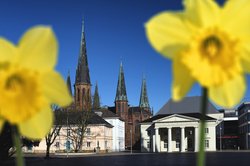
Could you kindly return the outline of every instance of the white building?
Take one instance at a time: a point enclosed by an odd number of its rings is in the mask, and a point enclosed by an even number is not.
[[[106,121],[104,119],[93,113],[92,113],[88,121],[88,124],[85,132],[84,135],[83,141],[82,148],[81,152],[96,152],[98,146],[100,148],[100,152],[111,152],[113,147],[113,129],[112,131],[113,126]],[[66,112],[62,114],[64,114],[62,123],[62,127],[59,133],[54,142],[51,146],[50,149],[50,153],[59,152],[73,152],[74,150],[74,144],[76,140],[78,132],[73,132],[72,130],[78,129],[77,126],[77,120],[78,112],[69,113],[68,119],[67,117],[67,113]],[[41,153],[45,153],[46,151],[46,143],[45,138],[40,141],[39,146],[29,147],[24,147],[23,150],[25,152]]]
[[[105,120],[110,124],[113,126],[112,131],[113,135],[112,136],[112,150],[113,152],[118,151],[124,151],[125,149],[125,125],[124,121],[123,121],[115,114],[107,109],[98,109],[100,110],[95,110],[95,113],[102,117]]]
[[[198,151],[199,145],[199,127],[201,116],[199,112],[200,104],[200,97],[187,97],[180,102],[176,103],[170,100],[163,106],[160,110],[157,115],[141,123],[141,152],[175,152]],[[216,127],[218,123],[217,118],[218,117],[222,116],[210,102],[208,104],[208,113],[205,118],[206,122],[205,135],[205,145],[206,151],[216,151]],[[211,112],[212,117],[208,116]]]

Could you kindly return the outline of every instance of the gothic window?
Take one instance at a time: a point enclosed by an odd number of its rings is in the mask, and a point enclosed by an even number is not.
[[[89,102],[90,101],[89,96],[90,96],[89,93],[90,95],[89,90],[88,88],[87,92],[86,96],[87,94],[87,101]]]
[[[120,106],[120,103],[118,103],[118,112],[121,112],[120,108],[121,110]]]
[[[80,89],[77,89],[77,101],[80,101]]]
[[[83,88],[82,91],[82,96],[85,97],[85,88]]]
[[[121,109],[123,113],[124,111],[124,103],[122,103],[122,109]]]

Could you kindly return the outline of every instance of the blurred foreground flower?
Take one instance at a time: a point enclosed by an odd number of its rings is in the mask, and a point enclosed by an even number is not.
[[[146,27],[147,36],[150,42],[155,49],[164,56],[173,60],[173,73],[172,96],[175,101],[182,99],[192,86],[195,81],[208,90],[208,95],[212,101],[221,106],[226,107],[231,107],[239,103],[244,95],[246,89],[244,72],[250,73],[250,12],[250,1],[246,0],[239,1],[237,0],[228,0],[222,8],[213,0],[184,0],[184,11],[178,12],[163,12],[155,16],[147,22]]]
[[[50,108],[52,103],[62,106],[66,106],[72,102],[72,99],[68,92],[67,87],[62,77],[54,69],[57,59],[57,55],[58,47],[56,38],[51,28],[43,26],[36,26],[27,31],[16,46],[5,39],[0,38],[0,130],[4,122],[7,121],[11,124],[16,126],[20,133],[24,136],[33,139],[43,139],[52,126],[53,122],[53,114]]]

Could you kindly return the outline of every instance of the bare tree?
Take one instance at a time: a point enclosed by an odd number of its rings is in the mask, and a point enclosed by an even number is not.
[[[50,149],[51,145],[52,145],[59,134],[62,127],[63,113],[59,108],[57,105],[53,105],[51,106],[53,111],[54,111],[55,119],[54,125],[50,131],[45,137],[46,143],[46,158],[49,158],[50,156]]]
[[[78,152],[82,150],[83,140],[88,126],[90,121],[91,116],[92,118],[93,113],[91,110],[92,106],[91,97],[87,95],[84,95],[84,100],[83,100],[85,108],[85,110],[72,112],[68,115],[74,117],[69,119],[71,119],[71,121],[68,125],[70,132],[71,133],[67,135],[68,138],[72,143],[73,148],[75,152]],[[74,119],[74,121],[72,124],[72,119]]]

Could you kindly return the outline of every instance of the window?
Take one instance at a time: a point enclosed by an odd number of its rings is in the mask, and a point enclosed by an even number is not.
[[[120,106],[119,102],[117,106],[118,108],[118,112],[121,112],[120,108],[121,110]]]
[[[80,101],[80,89],[77,89],[77,101]]]
[[[78,128],[78,134],[80,137],[82,133],[81,128]]]
[[[180,142],[178,141],[176,141],[176,148],[180,148]]]
[[[28,145],[27,150],[31,151],[33,147],[31,146],[33,145],[29,146]]]
[[[91,142],[87,142],[87,147],[90,147],[91,146]]]
[[[150,141],[147,141],[147,148],[150,148]]]
[[[90,132],[90,128],[87,128],[86,134],[89,135],[90,135],[91,131]]]
[[[70,129],[67,129],[67,136],[70,136]]]
[[[108,146],[108,142],[106,140],[105,142],[105,148],[109,147]]]
[[[205,133],[208,134],[209,132],[209,128],[205,128]]]
[[[124,112],[124,103],[122,103],[122,112]]]
[[[168,148],[168,140],[166,138],[164,141],[164,148]]]
[[[56,135],[59,136],[60,136],[60,128],[57,128],[56,131]]]
[[[205,140],[205,148],[209,148],[209,140]]]
[[[59,142],[56,142],[55,145],[56,148],[59,148],[60,144]]]

